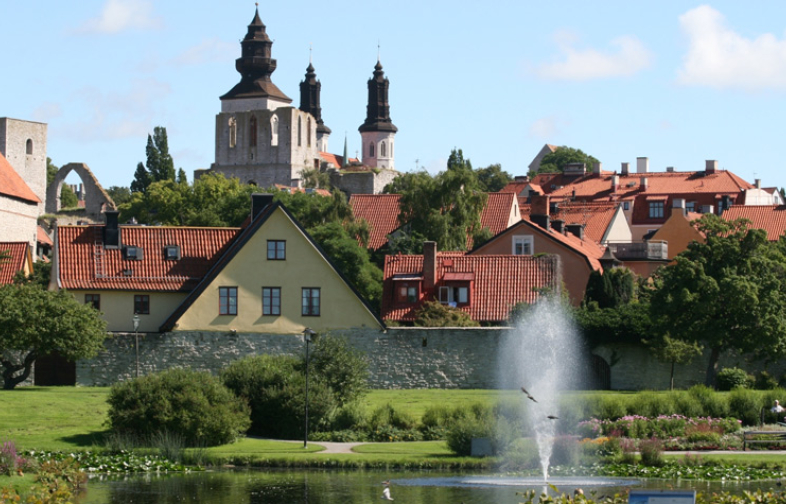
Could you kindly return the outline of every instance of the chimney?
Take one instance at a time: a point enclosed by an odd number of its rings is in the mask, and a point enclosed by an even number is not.
[[[647,157],[638,157],[637,160],[637,173],[648,173],[649,171],[649,161]]]
[[[565,232],[565,221],[560,219],[556,219],[550,221],[551,228],[555,230],[557,233],[564,234]]]
[[[251,195],[252,205],[251,218],[252,216],[252,223],[262,211],[273,202],[273,195],[271,194],[255,193]]]
[[[621,172],[622,176],[627,176],[629,172],[629,164],[628,162],[625,162],[621,163]]]
[[[423,265],[424,289],[431,289],[435,287],[436,283],[436,265],[437,243],[433,241],[425,241],[423,245]]]
[[[612,191],[616,191],[619,187],[619,176],[615,173],[611,178],[612,183],[611,185],[611,189]]]
[[[593,173],[599,175],[602,171],[602,163],[600,162],[595,162],[593,165]]]
[[[106,224],[104,230],[104,243],[105,247],[120,247],[120,231],[118,225],[118,218],[119,212],[116,210],[106,210],[105,212]]]
[[[718,164],[717,160],[706,160],[705,163],[705,173],[708,174],[712,174],[716,172],[717,170],[717,164]]]
[[[581,240],[584,240],[584,228],[585,228],[584,224],[568,224],[566,227],[568,232],[572,234]]]
[[[642,191],[647,191],[648,187],[648,177],[641,177],[640,182],[640,187]]]
[[[670,166],[666,167],[666,172],[668,173],[672,173],[674,172],[674,168],[673,166]]]
[[[550,227],[550,197],[547,195],[531,195],[531,203],[530,220],[547,231]]]
[[[675,209],[681,209],[683,215],[687,214],[686,213],[686,204],[685,199],[679,198],[674,198],[672,201],[672,208]]]
[[[529,181],[529,177],[525,175],[526,176],[515,176],[514,179],[515,182],[527,182]]]
[[[757,189],[761,189],[761,179],[755,179],[755,184],[754,184]]]

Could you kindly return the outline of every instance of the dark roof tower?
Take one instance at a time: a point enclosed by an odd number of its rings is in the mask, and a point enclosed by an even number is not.
[[[368,79],[368,95],[367,116],[365,121],[359,128],[359,132],[397,132],[396,126],[392,123],[389,112],[388,92],[389,86],[389,81],[384,75],[383,68],[378,58],[372,80]]]
[[[236,69],[241,75],[241,81],[227,93],[220,97],[221,100],[234,99],[267,97],[282,102],[291,103],[291,99],[284,94],[271,80],[271,74],[276,70],[276,60],[271,58],[271,48],[273,43],[266,33],[266,28],[260,19],[257,6],[254,18],[248,28],[247,34],[241,42],[241,57],[236,60]]]
[[[299,109],[310,114],[316,119],[318,135],[325,134],[330,134],[331,130],[325,125],[321,116],[320,96],[321,92],[321,82],[317,80],[313,65],[310,61],[305,75],[305,80],[300,83],[300,105]]]

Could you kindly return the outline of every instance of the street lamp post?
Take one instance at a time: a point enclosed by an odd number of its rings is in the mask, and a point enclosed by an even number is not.
[[[309,328],[305,328],[303,332],[305,344],[305,351],[306,349],[305,358],[305,417],[304,440],[304,449],[307,448],[308,436],[308,404],[309,368],[309,344],[316,333],[315,331]]]
[[[135,360],[136,366],[135,375],[137,379],[139,376],[139,350],[138,329],[140,321],[140,317],[135,314],[132,319],[135,336],[135,352],[136,356]]]

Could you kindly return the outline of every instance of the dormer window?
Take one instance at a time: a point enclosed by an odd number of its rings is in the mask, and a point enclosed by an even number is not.
[[[411,304],[419,301],[421,294],[421,285],[423,277],[417,274],[399,274],[392,277],[393,282],[394,296],[394,303],[399,304]]]
[[[141,247],[133,246],[127,246],[125,249],[125,260],[134,260],[139,261],[143,260],[143,250]]]
[[[471,300],[471,289],[474,278],[474,273],[470,272],[448,272],[443,277],[444,285],[439,288],[439,299],[441,303],[453,306],[464,305],[469,304]]]
[[[164,249],[165,260],[177,260],[181,259],[181,253],[179,245],[167,245]]]

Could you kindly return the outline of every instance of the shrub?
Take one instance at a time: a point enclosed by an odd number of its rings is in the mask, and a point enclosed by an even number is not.
[[[728,403],[722,395],[716,393],[712,388],[703,385],[695,385],[688,390],[688,394],[697,401],[699,402],[703,411],[701,416],[720,418],[728,416],[729,412]]]
[[[390,403],[374,410],[368,420],[369,429],[372,431],[377,430],[383,427],[390,427],[407,430],[415,428],[417,422],[412,416],[402,411],[395,409]]]
[[[721,441],[721,437],[718,433],[710,431],[695,431],[690,433],[686,437],[686,441],[693,443],[703,443],[715,445],[719,445]]]
[[[602,419],[612,419],[610,420],[621,418],[629,413],[624,400],[618,396],[610,395],[601,396],[599,403],[598,404],[598,410],[596,415],[592,415]]]
[[[743,425],[757,425],[759,421],[759,417],[762,406],[762,400],[760,396],[757,392],[740,388],[736,388],[730,392],[728,397],[729,411],[732,416],[741,420]]]
[[[331,430],[335,430],[360,429],[364,427],[366,422],[365,411],[362,405],[358,403],[351,403],[339,408],[334,417],[331,426]]]
[[[755,379],[754,387],[758,390],[772,390],[778,388],[778,380],[771,375],[766,371],[762,371],[756,374]]]
[[[310,356],[310,371],[314,372],[314,376],[321,378],[332,390],[338,405],[342,406],[357,401],[367,392],[368,368],[368,362],[363,353],[349,344],[345,337],[323,336],[316,340],[313,352]]]
[[[115,433],[148,438],[154,434],[166,432],[181,435],[188,445],[219,445],[233,441],[247,430],[250,424],[248,407],[210,373],[186,369],[173,369],[142,377],[112,386],[108,400],[110,406],[108,414],[110,427]]]
[[[446,437],[446,441],[449,449],[459,456],[467,456],[471,455],[471,440],[474,438],[490,438],[493,434],[493,424],[484,419],[473,417],[467,417],[455,421],[448,432]]]
[[[650,439],[640,441],[639,448],[642,464],[649,466],[658,467],[664,465],[663,452],[663,445],[662,441],[656,438],[652,438]]]
[[[220,373],[221,378],[228,388],[247,401],[251,409],[251,426],[249,433],[256,435],[279,439],[298,439],[303,437],[305,418],[305,379],[301,361],[295,357],[285,356],[257,355],[235,361]],[[336,410],[336,399],[331,389],[318,376],[309,378],[309,430],[315,432],[323,429],[329,425]]]
[[[640,392],[633,397],[632,403],[628,408],[628,415],[638,415],[648,417],[656,417],[660,415],[670,415],[677,412],[673,400],[673,396],[670,394],[651,392]]]
[[[719,391],[729,391],[735,388],[747,388],[749,378],[747,372],[740,368],[733,367],[731,368],[725,368],[718,372],[716,379],[716,386]]]
[[[425,303],[416,311],[414,325],[424,327],[475,327],[481,325],[475,321],[465,312],[459,309],[444,305],[438,301],[430,301]]]

